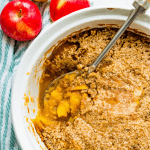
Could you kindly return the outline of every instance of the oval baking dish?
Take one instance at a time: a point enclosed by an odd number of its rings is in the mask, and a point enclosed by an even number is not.
[[[34,119],[37,113],[37,102],[39,90],[39,80],[43,71],[42,68],[45,59],[51,55],[50,51],[48,52],[49,49],[58,44],[58,42],[70,35],[74,35],[77,32],[93,28],[100,28],[109,25],[116,27],[120,27],[124,21],[130,13],[130,10],[124,9],[113,9],[101,8],[103,9],[95,8],[86,8],[88,9],[81,10],[71,14],[57,21],[44,30],[40,34],[31,44],[24,55],[22,59],[16,74],[13,85],[12,96],[11,100],[12,112],[13,123],[15,132],[18,140],[23,150],[37,150],[46,149],[45,145],[42,142],[40,138],[36,132],[32,123],[32,119]],[[134,31],[141,33],[146,36],[150,36],[150,20],[148,15],[144,14],[136,18],[136,20],[131,24],[130,28]]]

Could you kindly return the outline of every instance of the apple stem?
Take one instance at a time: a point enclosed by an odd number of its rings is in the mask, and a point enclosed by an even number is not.
[[[22,9],[20,9],[18,15],[19,18],[21,18],[22,14]]]

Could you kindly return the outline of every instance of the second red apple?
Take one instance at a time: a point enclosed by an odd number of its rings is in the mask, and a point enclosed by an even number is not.
[[[50,15],[52,20],[55,21],[62,17],[67,15],[75,11],[85,8],[90,7],[90,4],[88,0],[51,0],[50,7]]]

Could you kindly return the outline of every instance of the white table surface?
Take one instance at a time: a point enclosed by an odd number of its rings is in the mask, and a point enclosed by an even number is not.
[[[91,0],[95,3],[93,3],[93,7],[109,8],[119,8],[130,9],[134,9],[133,5],[132,5],[134,1],[135,0]],[[146,14],[150,16],[150,7],[146,12]]]

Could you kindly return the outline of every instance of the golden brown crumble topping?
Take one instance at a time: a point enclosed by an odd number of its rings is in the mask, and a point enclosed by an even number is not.
[[[127,149],[136,150],[145,150],[150,149],[150,44],[149,39],[133,33],[129,31],[126,31],[111,49],[106,56],[98,66],[95,71],[89,74],[87,72],[88,66],[92,64],[97,57],[109,42],[115,34],[117,30],[112,28],[105,28],[101,29],[94,29],[87,31],[81,33],[69,38],[59,47],[57,47],[56,53],[46,61],[49,61],[45,67],[46,68],[41,78],[40,89],[40,102],[41,106],[39,109],[39,113],[37,117],[33,122],[38,133],[48,149],[56,150],[60,149],[76,150],[80,149],[85,150],[85,149],[92,150],[129,150]],[[51,80],[63,74],[77,69],[85,72],[70,82],[66,82],[63,86],[72,89],[76,89],[86,84],[87,88],[80,88],[80,90],[74,90],[81,96],[75,112],[73,107],[71,107],[71,97],[64,99],[67,101],[63,106],[64,96],[60,96],[59,89],[53,93],[58,98],[53,97],[54,101],[57,101],[53,108],[51,99],[43,102],[43,92]],[[68,110],[64,112],[64,107]]]

